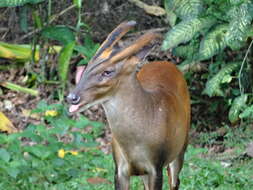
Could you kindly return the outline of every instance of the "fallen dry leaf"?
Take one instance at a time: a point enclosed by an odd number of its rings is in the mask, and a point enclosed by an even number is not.
[[[33,119],[40,120],[41,118],[40,114],[34,113],[31,112],[33,111],[26,109],[22,109],[22,115],[25,117],[29,117]]]
[[[5,131],[9,133],[13,133],[18,131],[17,130],[12,123],[4,114],[5,113],[0,112],[0,129],[1,131]]]
[[[111,184],[111,182],[104,178],[98,177],[91,177],[93,178],[88,178],[87,181],[88,183],[93,184]]]

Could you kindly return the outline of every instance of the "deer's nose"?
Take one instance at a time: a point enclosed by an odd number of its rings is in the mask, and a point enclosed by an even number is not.
[[[75,105],[79,103],[80,101],[80,96],[77,95],[73,93],[70,93],[67,97],[67,101],[71,104]]]

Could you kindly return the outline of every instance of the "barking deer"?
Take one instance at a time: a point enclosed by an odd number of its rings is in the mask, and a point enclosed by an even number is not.
[[[136,21],[122,22],[118,27],[111,32],[89,63],[76,87],[71,91],[67,97],[68,102],[73,105],[70,108],[70,112],[75,112],[80,108],[85,109],[96,104],[102,104],[106,114],[112,134],[112,142],[113,156],[115,163],[115,190],[129,190],[129,184],[130,176],[137,175],[142,177],[145,190],[162,190],[163,175],[162,171],[165,166],[169,176],[170,190],[177,190],[179,187],[179,174],[183,164],[184,156],[188,141],[188,131],[190,123],[190,100],[186,82],[182,74],[173,63],[166,61],[154,61],[143,65],[139,71],[136,70],[138,64],[142,62],[152,47],[152,43],[156,38],[160,38],[160,35],[150,32],[143,35],[127,47],[121,49],[118,45],[118,41],[132,28],[136,25]]]

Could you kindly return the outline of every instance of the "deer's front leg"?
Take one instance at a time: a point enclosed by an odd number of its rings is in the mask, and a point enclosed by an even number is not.
[[[128,163],[126,158],[121,149],[115,140],[113,138],[112,144],[113,156],[115,164],[115,178],[114,176],[115,184],[115,190],[129,190],[130,172],[130,168],[129,163]]]
[[[154,170],[149,172],[149,174],[142,177],[145,188],[145,190],[162,190],[163,178],[162,169],[158,169],[160,170]]]
[[[120,168],[116,168],[115,171],[115,178],[114,176],[115,184],[115,190],[129,190],[129,184],[130,176],[123,174],[125,173],[120,172],[121,169]]]

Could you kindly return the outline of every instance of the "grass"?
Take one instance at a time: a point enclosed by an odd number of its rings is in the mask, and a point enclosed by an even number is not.
[[[204,148],[195,148],[190,145],[186,154],[184,167],[181,173],[181,189],[188,190],[250,190],[253,186],[253,159],[239,160],[234,162],[228,167],[224,166],[221,161],[210,158],[204,158],[204,155],[207,154],[208,150]],[[83,189],[92,190],[108,190],[113,189],[113,181],[114,167],[111,155],[104,155],[101,157],[96,157],[96,160],[86,162],[86,164],[91,165],[95,164],[90,171],[84,172],[82,176],[74,181],[69,182],[63,185],[63,184],[51,189],[73,189],[79,190]],[[104,178],[111,182],[111,184],[98,184],[94,185],[87,182],[87,178],[88,179],[92,177],[97,177]],[[141,180],[137,177],[133,177],[131,180],[131,189],[136,190],[143,189]],[[166,173],[164,170],[164,181],[163,190],[168,190],[168,183]],[[82,183],[82,187],[78,186]]]
[[[0,133],[0,189],[13,190],[107,190],[113,189],[114,167],[113,159],[111,155],[105,155],[94,140],[101,135],[103,128],[101,124],[96,122],[92,122],[83,117],[78,120],[72,120],[66,113],[66,109],[61,105],[47,105],[46,102],[40,102],[35,112],[39,114],[42,118],[41,123],[36,125],[31,124],[22,132],[8,135]],[[221,137],[218,132],[200,133],[198,137],[195,137],[194,145],[189,145],[185,158],[184,166],[180,176],[181,182],[181,189],[188,190],[248,190],[253,188],[253,159],[245,155],[245,147],[253,138],[252,128],[246,127],[241,127],[234,129],[225,125],[226,134]],[[144,189],[141,180],[137,177],[131,177],[131,190],[135,190]],[[199,147],[214,147],[218,144],[223,146],[225,150],[224,153],[218,153],[209,149]],[[168,190],[168,185],[167,176],[164,169],[164,181],[163,190]],[[88,133],[84,131],[87,126],[93,126],[93,130]],[[58,151],[66,153],[61,156]],[[71,130],[74,126],[75,130]]]

